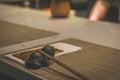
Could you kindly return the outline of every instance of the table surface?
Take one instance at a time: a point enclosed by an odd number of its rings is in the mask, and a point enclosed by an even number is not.
[[[55,58],[61,61],[69,66],[82,74],[91,80],[119,80],[120,78],[120,67],[119,69],[120,63],[119,64],[120,58],[120,50],[118,50],[111,48],[95,44],[84,41],[78,40],[79,39],[70,38],[68,39],[67,39],[59,41],[60,42],[62,42],[73,45],[80,47],[82,47],[82,49],[77,51],[71,52],[69,54],[65,54],[61,56],[56,56]],[[43,67],[39,69],[30,69],[26,68],[22,65],[4,57],[1,57],[1,58],[3,62],[8,62],[6,63],[14,66],[14,67],[22,69],[21,71],[25,72],[27,69],[27,72],[33,73],[40,76],[44,77],[45,79],[52,80],[82,80],[72,74],[68,71],[53,62],[48,66],[50,67]],[[10,54],[9,52],[8,54]]]
[[[49,43],[66,39],[71,38],[73,38],[89,42],[105,46],[120,50],[120,24],[113,23],[107,22],[103,22],[99,21],[97,22],[89,21],[89,20],[71,15],[67,18],[62,19],[52,18],[50,13],[43,12],[39,10],[34,10],[27,8],[22,8],[11,6],[4,5],[0,4],[0,20],[5,21],[11,22],[16,24],[25,25],[34,28],[38,29],[42,29],[59,33],[59,35],[57,35],[45,38],[33,40],[34,41],[29,41],[21,43],[8,46],[7,46],[0,48],[0,54],[4,54],[20,50],[25,49],[26,49],[40,45],[46,44]],[[32,78],[31,77],[30,75],[35,75],[29,72],[25,72],[24,76],[28,76],[31,78],[36,79],[36,77]],[[1,65],[5,65],[4,66],[0,68],[0,70],[2,70],[4,72],[5,67],[4,67],[6,64],[2,62],[0,62]],[[17,70],[18,74],[22,73],[21,70]],[[12,69],[14,69],[12,65],[12,68],[9,64],[8,68],[9,67]],[[28,73],[30,74],[28,75],[27,73]],[[21,79],[20,76],[19,79]],[[28,78],[28,77],[26,78],[27,80]],[[13,74],[15,75],[14,72]]]

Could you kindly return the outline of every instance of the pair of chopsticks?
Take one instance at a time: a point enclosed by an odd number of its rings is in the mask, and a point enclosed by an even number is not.
[[[45,56],[47,57],[54,62],[58,64],[62,67],[69,71],[75,75],[83,80],[91,80],[82,74],[76,71],[70,67],[58,60],[54,58],[45,52],[41,50],[36,50]]]

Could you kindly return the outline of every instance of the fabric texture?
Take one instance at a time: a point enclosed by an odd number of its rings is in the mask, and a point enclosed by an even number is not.
[[[24,42],[33,40],[38,39],[39,39],[51,36],[58,34],[57,33],[49,31],[39,29],[31,28],[33,27],[28,27],[24,25],[20,25],[4,21],[0,21],[0,47],[3,47],[15,44]]]

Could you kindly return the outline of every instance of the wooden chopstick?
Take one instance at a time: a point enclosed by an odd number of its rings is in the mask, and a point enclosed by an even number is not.
[[[69,71],[75,75],[83,80],[91,80],[82,74],[76,71],[70,67],[58,60],[51,56],[45,52],[41,50],[36,50],[39,52],[50,59],[51,60],[58,64],[62,67]]]

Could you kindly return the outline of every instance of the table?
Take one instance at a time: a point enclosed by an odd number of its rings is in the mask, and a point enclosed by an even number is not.
[[[59,33],[59,35],[55,35],[53,36],[40,39],[38,39],[31,41],[24,42],[0,48],[0,54],[3,55],[8,53],[26,49],[41,45],[42,45],[59,41],[66,40],[70,43],[72,43],[68,41],[74,41],[73,42],[72,44],[78,45],[76,42],[80,40],[80,44],[81,42],[81,40],[86,42],[92,44],[102,45],[102,48],[97,48],[101,51],[102,50],[106,51],[105,50],[110,49],[110,54],[113,54],[112,51],[115,52],[113,59],[110,59],[110,61],[115,61],[115,63],[113,64],[119,65],[119,60],[117,57],[118,53],[119,55],[120,45],[120,24],[105,22],[100,22],[102,21],[96,22],[88,21],[88,20],[83,18],[72,16],[67,17],[69,18],[63,19],[59,19],[51,18],[51,15],[48,13],[42,12],[37,10],[33,10],[24,8],[25,9],[21,8],[12,6],[8,6],[0,4],[0,11],[1,9],[0,16],[0,20],[5,21],[6,21],[22,25],[26,25],[33,28],[46,30],[55,32]],[[34,80],[42,79],[45,77],[37,75],[23,68],[16,66],[12,64],[6,64],[6,62],[2,60],[2,57],[0,63],[2,66],[0,67],[0,71],[18,80],[27,80],[25,79]],[[99,78],[100,76],[97,75],[94,78],[94,74],[100,74],[102,73],[98,73],[92,72],[91,75],[87,75],[90,73],[87,73],[88,70],[83,69],[82,73],[87,76],[91,79]],[[111,76],[110,78],[109,75],[110,75],[109,72],[108,73],[104,73],[109,77],[102,77],[101,80],[107,79],[112,80]],[[115,72],[117,73],[114,72],[113,76],[114,75],[113,79],[117,78],[118,80],[119,78],[119,73]],[[106,71],[110,69],[102,68],[95,69],[99,71],[98,69],[102,70],[106,69],[104,70]],[[107,59],[108,60],[109,60],[109,56],[107,57],[104,56],[105,58],[102,59],[103,61]],[[115,70],[119,72],[119,70],[117,66],[113,66],[111,63],[111,66],[116,67],[117,67]],[[96,65],[89,67],[93,70]],[[81,60],[89,60],[82,57],[83,59]],[[100,57],[102,57],[103,56],[102,53]],[[61,60],[65,58],[61,57]],[[83,46],[86,46],[87,48],[87,44]],[[116,77],[114,74],[117,74]],[[83,55],[81,56],[86,56],[84,55]],[[90,57],[95,57],[93,56],[92,56]],[[101,65],[103,65],[102,62]],[[74,66],[73,66],[71,67],[76,67]],[[81,67],[84,68],[84,67],[85,66]],[[108,66],[107,66],[105,67],[110,67]],[[10,71],[9,72],[9,73],[6,72]],[[103,70],[102,74],[104,72]],[[105,75],[100,75],[103,76]],[[90,55],[89,53],[88,55]],[[112,57],[111,55],[110,57]],[[69,58],[68,56],[67,58]],[[93,64],[92,62],[91,64]],[[72,37],[72,40],[71,39]],[[107,49],[106,48],[107,46]],[[116,60],[113,60],[114,59]],[[68,62],[69,64],[69,61]],[[20,75],[21,74],[23,75]]]

